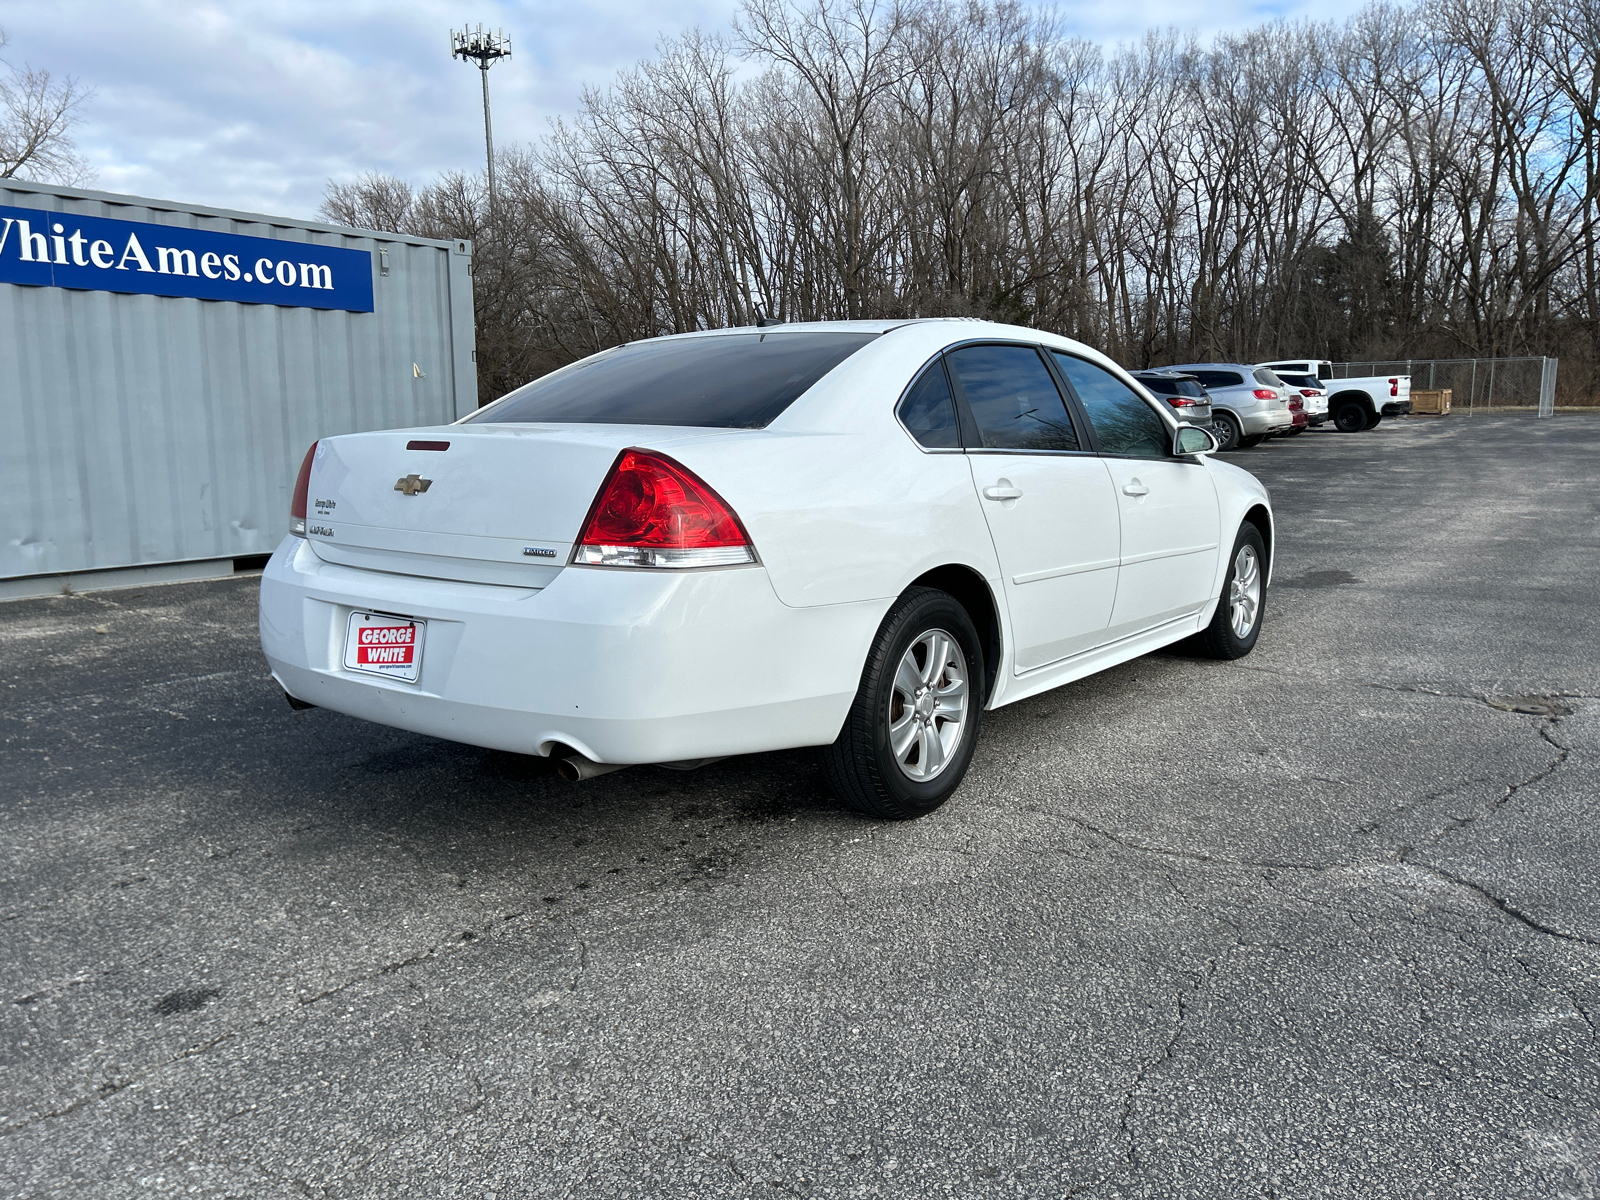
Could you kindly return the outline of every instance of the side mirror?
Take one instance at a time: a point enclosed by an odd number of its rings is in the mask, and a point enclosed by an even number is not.
[[[1181,457],[1214,453],[1219,449],[1220,444],[1216,437],[1207,429],[1193,425],[1180,425],[1176,431],[1174,437],[1174,456]]]

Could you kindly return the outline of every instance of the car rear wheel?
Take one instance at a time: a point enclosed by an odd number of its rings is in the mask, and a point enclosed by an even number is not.
[[[1367,428],[1368,413],[1365,407],[1358,402],[1353,400],[1343,402],[1335,409],[1332,418],[1337,429],[1344,433],[1361,431]]]
[[[1218,451],[1229,451],[1237,448],[1243,435],[1242,425],[1236,417],[1229,413],[1223,412],[1214,415],[1213,429],[1219,444]]]
[[[1383,418],[1380,413],[1373,413],[1366,418],[1365,428],[1369,430],[1375,428],[1382,422]]]
[[[1199,646],[1208,656],[1220,659],[1237,659],[1251,652],[1258,638],[1263,618],[1265,594],[1265,555],[1263,538],[1254,524],[1244,523],[1239,530],[1217,608],[1211,623],[1198,637]]]
[[[976,746],[983,704],[984,661],[979,636],[965,608],[948,593],[930,588],[912,588],[898,600],[884,620],[869,652],[858,692],[837,740],[823,751],[824,774],[834,793],[867,815],[889,819],[907,819],[926,815],[942,805],[961,783]]]

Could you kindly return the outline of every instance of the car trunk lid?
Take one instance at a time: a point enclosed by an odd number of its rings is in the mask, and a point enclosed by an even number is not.
[[[527,425],[489,424],[353,434],[323,440],[317,447],[307,501],[307,537],[321,559],[354,567],[445,579],[528,587],[545,587],[565,567],[584,518],[619,451],[640,444],[665,446],[705,431],[617,425]]]

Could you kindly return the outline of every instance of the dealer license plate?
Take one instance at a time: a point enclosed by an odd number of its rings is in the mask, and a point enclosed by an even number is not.
[[[346,669],[368,672],[412,683],[419,678],[426,622],[374,613],[357,611],[350,613],[344,659]]]

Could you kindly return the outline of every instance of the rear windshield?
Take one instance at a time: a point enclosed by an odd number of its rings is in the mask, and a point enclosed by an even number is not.
[[[1174,395],[1201,399],[1206,397],[1206,393],[1200,384],[1192,379],[1179,380],[1136,376],[1150,390],[1160,395]]]
[[[631,344],[607,351],[519,388],[494,406],[468,418],[468,423],[585,423],[747,428],[764,428],[821,377],[878,335],[861,333],[754,331],[736,334]]]
[[[1279,378],[1285,383],[1292,387],[1309,388],[1319,388],[1323,385],[1317,377],[1303,374],[1276,372]]]
[[[1194,370],[1189,372],[1196,377],[1206,388],[1222,388],[1241,385],[1243,381],[1242,375],[1236,372],[1208,370]]]

